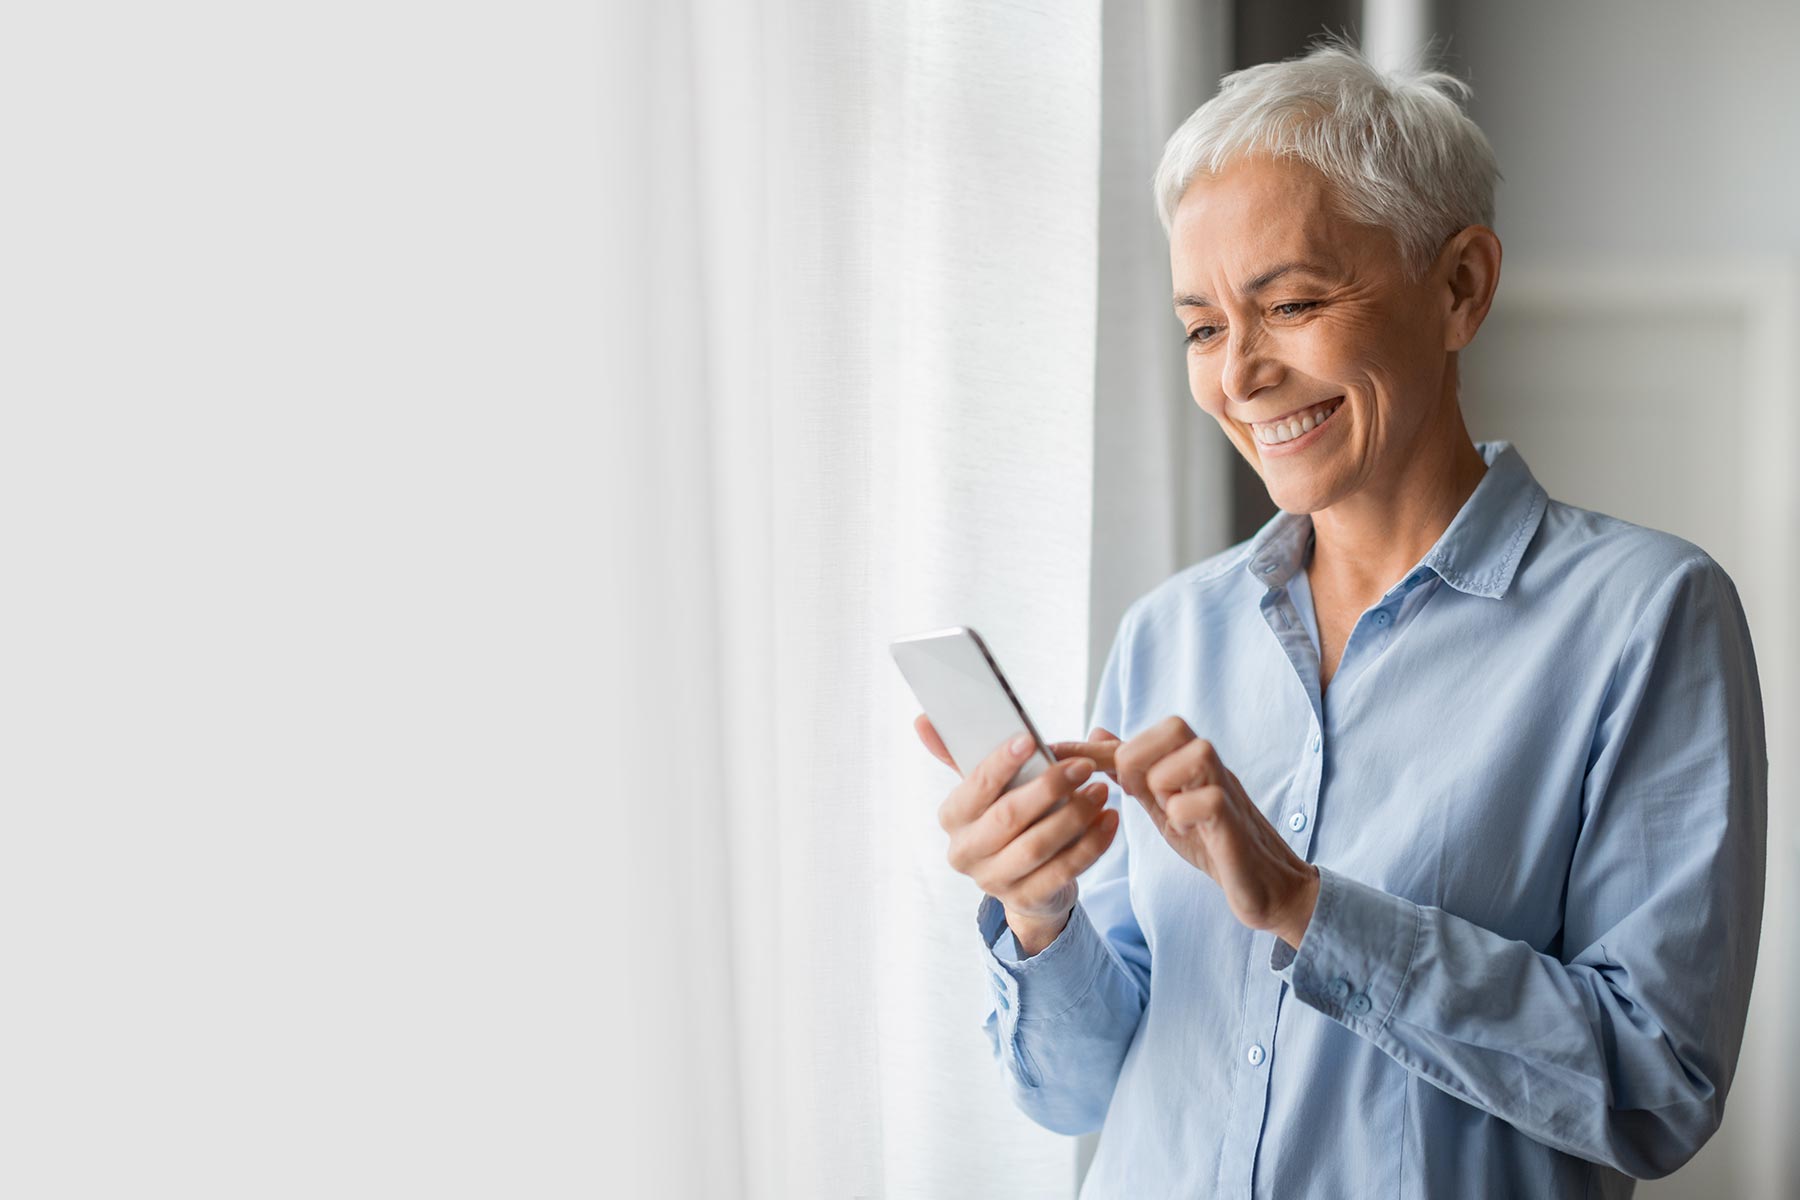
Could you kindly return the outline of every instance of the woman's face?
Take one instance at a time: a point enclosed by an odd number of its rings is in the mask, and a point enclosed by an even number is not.
[[[1201,176],[1187,189],[1171,225],[1171,255],[1176,313],[1187,335],[1187,360],[1191,393],[1260,475],[1277,507],[1290,512],[1317,512],[1379,480],[1393,479],[1421,443],[1444,429],[1447,374],[1454,370],[1445,344],[1449,286],[1437,280],[1441,263],[1417,283],[1407,282],[1392,233],[1336,215],[1324,177],[1296,159],[1240,157],[1217,176]],[[1301,436],[1283,442],[1309,414],[1314,422],[1329,417]]]

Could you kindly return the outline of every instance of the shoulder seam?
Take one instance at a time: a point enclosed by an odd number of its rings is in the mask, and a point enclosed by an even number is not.
[[[1663,596],[1678,584],[1695,565],[1712,563],[1710,556],[1703,552],[1680,561],[1650,593],[1626,634],[1601,697],[1600,708],[1595,718],[1594,729],[1589,732],[1590,755],[1600,720],[1615,694],[1621,669],[1644,621],[1658,606]],[[1584,791],[1587,773],[1584,769]]]

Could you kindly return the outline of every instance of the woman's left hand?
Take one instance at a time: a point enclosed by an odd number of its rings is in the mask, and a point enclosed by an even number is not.
[[[1104,729],[1095,729],[1087,742],[1056,743],[1049,748],[1059,758],[1087,756],[1141,804],[1167,844],[1218,883],[1235,917],[1250,928],[1268,930],[1297,950],[1312,915],[1319,889],[1318,870],[1297,855],[1247,795],[1237,777],[1221,762],[1211,742],[1197,737],[1182,718],[1172,716],[1125,742]]]

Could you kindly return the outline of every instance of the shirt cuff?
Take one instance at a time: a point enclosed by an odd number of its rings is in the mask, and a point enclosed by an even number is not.
[[[1003,933],[1016,955],[1017,947],[1006,926],[1004,907],[991,896],[984,896],[977,914],[977,925],[985,945],[990,981],[996,991],[996,1003],[1002,1013],[1011,1012],[1016,1020],[1048,1019],[1063,1014],[1086,997],[1106,962],[1106,949],[1102,938],[1089,920],[1082,904],[1077,901],[1065,926],[1052,943],[1033,957],[1008,959],[998,953]]]
[[[1354,1029],[1371,1034],[1380,1031],[1391,1018],[1408,981],[1424,918],[1417,904],[1319,867],[1320,888],[1315,910],[1297,950],[1276,938],[1270,957],[1270,968],[1287,980],[1298,999]]]

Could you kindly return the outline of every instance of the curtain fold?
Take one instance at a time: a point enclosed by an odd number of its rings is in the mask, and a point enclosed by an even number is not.
[[[1100,86],[1099,9],[1082,5],[779,2],[750,6],[695,1],[645,9],[633,68],[646,130],[618,163],[632,244],[613,290],[626,332],[628,405],[612,457],[624,516],[621,747],[630,747],[621,890],[632,906],[621,974],[628,986],[625,1140],[657,1194],[767,1196],[1055,1196],[1074,1189],[1074,1144],[1034,1126],[1012,1107],[982,1033],[975,886],[948,869],[935,809],[956,778],[920,748],[909,725],[917,708],[886,651],[893,636],[964,623],[986,636],[1047,736],[1076,736],[1087,704]]]
[[[1090,697],[1120,618],[1131,602],[1179,569],[1223,549],[1231,542],[1230,482],[1235,451],[1190,396],[1180,324],[1172,313],[1168,242],[1157,217],[1150,184],[1167,138],[1213,91],[1230,65],[1232,14],[1228,0],[1115,0],[1104,5],[1103,125],[1096,381],[1095,486]]]

